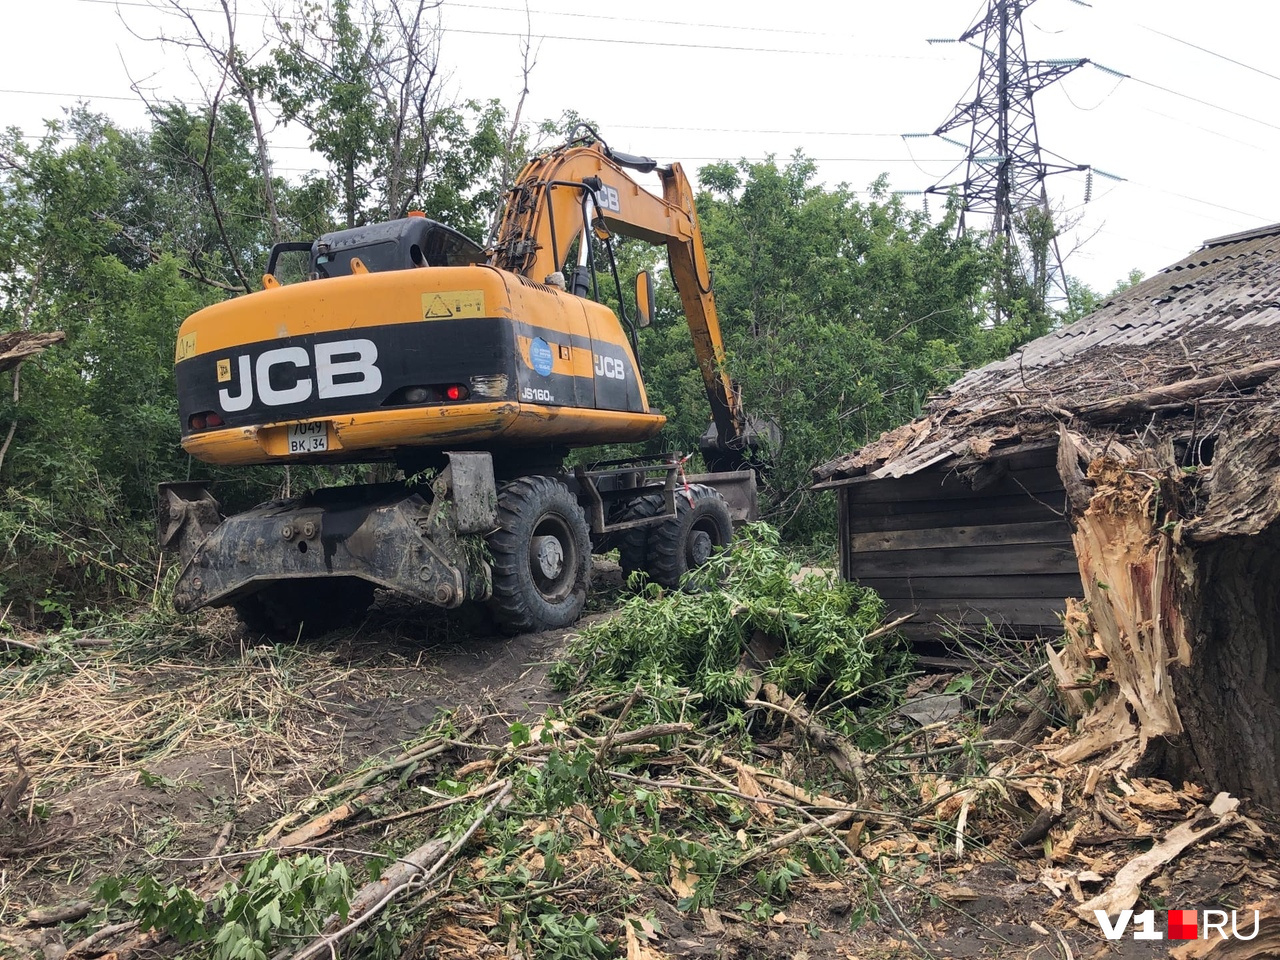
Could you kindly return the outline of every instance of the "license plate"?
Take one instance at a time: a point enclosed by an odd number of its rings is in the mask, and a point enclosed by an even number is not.
[[[328,438],[327,423],[323,422],[290,424],[287,433],[290,454],[303,454],[319,452],[324,452],[328,450]]]

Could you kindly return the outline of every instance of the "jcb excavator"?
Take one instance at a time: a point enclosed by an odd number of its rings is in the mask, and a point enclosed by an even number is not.
[[[161,486],[161,544],[184,556],[174,604],[180,611],[231,604],[251,627],[286,633],[324,629],[365,610],[379,587],[450,609],[468,600],[488,602],[501,626],[512,632],[570,626],[584,610],[593,549],[619,548],[623,566],[671,587],[731,538],[731,506],[740,518],[754,511],[755,475],[744,467],[761,444],[727,375],[711,282],[691,188],[681,168],[613,151],[592,132],[529,162],[510,191],[495,244],[488,253],[459,233],[422,215],[326,234],[314,242],[278,244],[271,254],[261,291],[203,309],[182,323],[174,358],[184,450],[217,465],[395,462],[406,482],[335,487],[266,503],[224,520],[206,488],[185,482]],[[636,279],[636,315],[619,318],[600,301],[608,295],[624,303],[610,240],[614,232],[666,246],[714,420],[702,445],[713,470],[732,470],[685,479],[678,456],[635,458],[564,470],[569,448],[647,440],[659,432],[667,418],[649,406],[638,361],[637,328],[650,321],[653,279],[643,271]],[[306,279],[282,284],[276,276],[281,257],[306,254]],[[642,188],[626,169],[659,175],[662,198]]]

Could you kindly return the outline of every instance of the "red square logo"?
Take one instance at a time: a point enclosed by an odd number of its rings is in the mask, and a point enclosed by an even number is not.
[[[1197,910],[1168,910],[1168,937],[1172,940],[1195,940],[1199,938],[1199,933],[1197,921]]]

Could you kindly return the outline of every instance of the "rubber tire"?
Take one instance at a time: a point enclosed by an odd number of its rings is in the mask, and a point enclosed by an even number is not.
[[[727,504],[715,488],[699,484],[676,490],[676,515],[648,529],[646,569],[652,581],[668,588],[680,588],[685,574],[701,565],[708,557],[698,557],[698,550],[706,545],[702,535],[706,535],[712,548],[726,548],[733,537],[732,521]]]
[[[235,602],[233,608],[249,632],[262,634],[281,640],[315,637],[355,622],[362,618],[373,601],[375,588],[373,584],[357,578],[342,577],[331,579],[307,579],[272,583],[256,593]]]
[[[648,558],[648,538],[653,526],[645,526],[628,530],[621,533],[618,541],[619,561],[624,577],[628,577],[632,572],[647,570]],[[665,511],[665,500],[663,494],[650,494],[630,502],[619,516],[616,522],[623,522],[656,517]]]
[[[581,616],[585,607],[592,569],[590,534],[584,512],[569,489],[562,482],[546,476],[526,476],[502,485],[498,493],[498,529],[488,537],[493,573],[493,592],[488,604],[500,629],[508,633],[535,632],[572,626]],[[532,554],[534,537],[555,535],[563,553],[562,573],[541,586]]]

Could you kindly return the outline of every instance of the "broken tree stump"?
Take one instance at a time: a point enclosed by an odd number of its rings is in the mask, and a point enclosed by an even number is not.
[[[1086,736],[1059,760],[1072,761],[1111,748],[1110,766],[1150,769],[1175,780],[1197,773],[1208,785],[1280,811],[1280,526],[1274,490],[1280,459],[1270,457],[1264,470],[1256,452],[1277,442],[1258,437],[1253,444],[1219,444],[1219,456],[1232,447],[1241,454],[1234,463],[1214,462],[1211,474],[1179,466],[1172,442],[1116,455],[1065,429],[1060,436],[1059,471],[1071,472],[1073,537],[1087,603],[1089,626],[1072,631],[1066,649],[1052,661],[1060,682],[1100,661],[1104,666],[1098,699],[1083,722]],[[1248,485],[1225,492],[1213,481],[1252,473],[1243,463],[1256,463]],[[1087,462],[1083,483],[1075,468]],[[1273,493],[1259,498],[1258,487]]]

